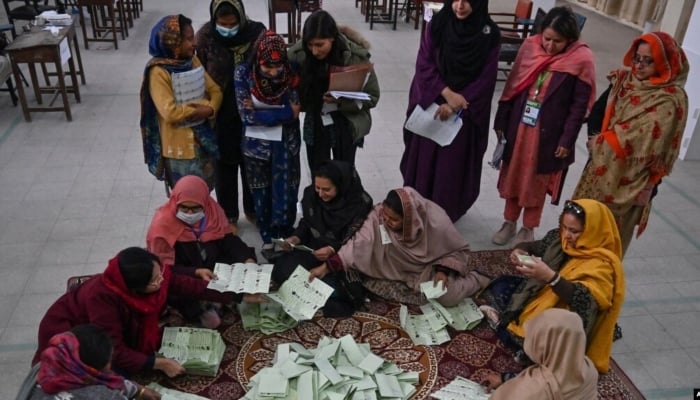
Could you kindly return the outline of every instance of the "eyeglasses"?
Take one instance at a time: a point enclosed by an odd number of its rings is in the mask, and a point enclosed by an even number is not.
[[[585,210],[578,204],[572,201],[568,200],[565,203],[564,208],[564,212],[567,213],[572,213],[576,215],[581,217],[585,217]]]
[[[631,60],[631,64],[633,65],[638,64],[643,67],[647,67],[653,65],[654,61],[653,57],[645,56],[640,56],[636,53]]]
[[[203,207],[198,205],[196,206],[187,206],[181,204],[177,206],[178,210],[183,212],[190,213],[197,213],[203,211]]]
[[[164,269],[163,265],[160,265],[160,270],[158,274],[154,276],[151,280],[146,286],[157,287],[164,281],[164,277],[163,275]]]

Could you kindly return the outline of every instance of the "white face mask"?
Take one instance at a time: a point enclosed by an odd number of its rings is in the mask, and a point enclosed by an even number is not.
[[[177,218],[189,225],[193,225],[200,221],[204,216],[204,211],[200,211],[196,213],[192,213],[192,214],[181,211],[178,211],[176,215]]]

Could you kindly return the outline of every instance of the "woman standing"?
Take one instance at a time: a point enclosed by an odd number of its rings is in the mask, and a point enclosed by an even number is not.
[[[299,155],[301,144],[298,116],[300,108],[297,90],[299,78],[292,71],[287,58],[286,44],[280,36],[268,30],[256,41],[250,60],[242,63],[235,70],[234,83],[238,109],[245,126],[242,144],[246,172],[253,196],[258,224],[263,242],[262,255],[269,260],[275,255],[272,239],[286,237],[291,233],[296,216],[296,207],[300,178],[300,162]]]
[[[400,166],[405,186],[412,186],[425,197],[435,202],[445,210],[453,222],[465,214],[479,195],[483,157],[488,144],[489,117],[496,80],[500,34],[496,25],[488,16],[488,0],[445,0],[443,8],[429,23],[422,38],[416,64],[416,71],[411,85],[407,115],[411,115],[416,106],[426,109],[433,103],[440,105],[436,116],[442,120],[461,118],[463,125],[453,142],[443,147],[431,140],[404,129],[405,148]]]
[[[636,38],[624,58],[624,65],[631,68],[612,71],[608,77],[612,85],[598,100],[596,109],[604,108],[604,115],[591,116],[591,120],[602,121],[602,126],[590,127],[595,134],[589,140],[590,162],[586,165],[573,197],[590,197],[605,203],[613,212],[620,232],[624,257],[634,232],[634,227],[638,224],[637,236],[641,235],[646,226],[651,207],[652,194],[663,177],[669,175],[677,158],[687,118],[688,101],[684,86],[690,67],[683,51],[671,36],[663,32],[651,32]]]
[[[289,49],[289,58],[295,68],[299,68],[301,75],[301,81],[299,90],[302,107],[305,112],[303,139],[306,144],[309,168],[313,171],[323,162],[332,158],[354,164],[357,147],[362,147],[365,136],[369,133],[371,126],[370,109],[375,107],[380,95],[379,86],[375,72],[372,70],[362,90],[371,96],[370,100],[360,102],[350,99],[336,99],[328,94],[330,75],[333,68],[370,63],[369,43],[356,32],[347,27],[338,27],[332,16],[324,10],[319,10],[310,15],[304,23],[302,39]]]
[[[493,243],[504,246],[516,233],[516,225],[522,211],[524,224],[511,245],[534,239],[534,230],[540,223],[546,194],[550,194],[553,204],[558,204],[568,166],[574,162],[574,145],[584,119],[595,99],[595,68],[592,53],[586,44],[579,40],[579,28],[574,14],[569,7],[554,7],[545,17],[542,24],[542,33],[528,37],[521,46],[501,97],[495,119],[494,128],[499,139],[504,135],[507,141],[497,187],[501,198],[505,199],[504,222],[501,228],[492,238]]]
[[[149,44],[149,52],[152,57],[146,65],[141,91],[141,119],[140,123],[144,145],[145,161],[151,173],[161,180],[165,179],[171,189],[183,175],[196,175],[202,177],[211,189],[215,180],[213,165],[219,155],[218,144],[210,124],[221,104],[222,96],[220,88],[201,67],[201,63],[194,53],[194,33],[191,20],[183,15],[171,15],[161,19],[152,29]],[[181,77],[195,88],[195,93],[204,85],[204,97],[191,97],[191,92],[178,90],[173,83],[173,77]]]
[[[242,164],[243,158],[240,147],[243,126],[237,108],[233,83],[233,74],[236,66],[243,62],[250,55],[252,44],[266,28],[262,23],[248,19],[242,1],[238,0],[212,0],[209,7],[210,20],[198,30],[195,39],[198,56],[207,72],[220,87],[223,93],[222,104],[216,120],[215,130],[221,156],[216,164],[216,181],[215,188],[218,202],[224,210],[231,224],[235,226],[239,217],[239,204],[238,175],[240,170],[244,213],[249,220],[254,221],[255,211],[253,202]]]

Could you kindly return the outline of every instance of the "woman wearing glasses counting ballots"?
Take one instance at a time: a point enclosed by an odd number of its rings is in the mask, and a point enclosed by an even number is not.
[[[623,257],[633,236],[634,228],[638,224],[637,236],[641,235],[646,226],[651,207],[652,194],[662,178],[670,173],[678,155],[687,117],[688,101],[684,86],[689,70],[689,65],[683,50],[671,36],[663,32],[651,32],[636,38],[623,59],[623,63],[627,68],[615,70],[608,75],[611,85],[600,97],[594,106],[589,119],[589,141],[590,161],[585,168],[572,198],[592,198],[605,203],[612,211],[621,235]]]
[[[608,373],[610,354],[614,337],[620,335],[616,330],[616,323],[624,298],[624,274],[621,262],[621,242],[612,212],[604,204],[588,198],[574,201],[567,201],[561,214],[559,228],[550,231],[543,239],[532,242],[522,242],[513,249],[510,258],[520,276],[503,276],[496,279],[489,287],[486,294],[493,306],[481,306],[491,325],[505,343],[516,348],[522,348],[525,323],[545,310],[552,308],[567,308],[581,317],[587,337],[587,355],[601,373]]]
[[[207,288],[207,281],[171,272],[170,265],[161,263],[157,256],[142,248],[131,247],[121,251],[111,259],[103,273],[96,275],[62,296],[48,309],[39,326],[38,345],[32,364],[39,362],[42,353],[53,336],[79,325],[90,323],[98,326],[109,335],[114,345],[112,368],[121,374],[130,374],[159,369],[171,378],[184,372],[184,368],[175,360],[157,356],[156,352],[160,346],[162,333],[159,324],[159,317],[165,306],[167,297],[172,294],[196,300],[204,300],[223,303],[232,303],[236,297],[234,293],[221,293]]]

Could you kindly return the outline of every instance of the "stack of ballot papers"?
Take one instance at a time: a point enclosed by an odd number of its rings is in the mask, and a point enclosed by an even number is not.
[[[154,382],[147,385],[147,387],[161,394],[161,400],[208,400],[207,398],[193,394],[188,393],[180,391],[173,389],[166,388]]]
[[[409,399],[416,391],[415,385],[419,383],[419,373],[414,371],[405,372],[395,364],[387,361],[372,353],[368,343],[356,343],[350,334],[339,339],[326,337],[321,338],[316,349],[307,349],[297,343],[286,343],[278,345],[273,362],[273,366],[262,369],[250,380],[247,394],[241,399],[252,400],[302,399],[307,400],[394,400]]]
[[[485,390],[485,388],[476,382],[458,376],[454,380],[444,387],[430,396],[440,400],[487,400],[491,396]]]
[[[273,264],[238,263],[232,265],[221,263],[216,263],[213,271],[217,278],[210,281],[207,288],[223,292],[248,293],[268,293],[270,284]]]
[[[400,322],[415,344],[424,345],[436,345],[449,341],[450,337],[446,328],[448,325],[459,331],[473,329],[480,323],[484,316],[471,298],[465,298],[455,307],[445,307],[429,296],[438,292],[431,292],[432,294],[425,293],[429,303],[420,306],[422,314],[418,315],[410,315],[407,307],[402,305],[400,309]],[[432,282],[428,282],[432,286]]]
[[[215,376],[218,370],[223,357],[226,346],[219,333],[214,330],[201,328],[181,327],[166,327],[164,330],[161,347],[158,352],[161,356],[173,359],[180,363],[185,369],[188,374],[207,376]]]
[[[242,325],[245,330],[253,330],[260,331],[265,334],[271,334],[285,331],[295,326],[299,323],[286,313],[281,305],[275,302],[271,302],[255,304],[250,304],[242,301],[238,306],[242,321]]]
[[[268,298],[281,305],[287,314],[298,321],[311,319],[318,310],[324,306],[327,300],[335,290],[320,279],[315,279],[311,282],[309,282],[310,273],[303,266],[298,266],[292,274],[280,287],[278,292],[266,294]]]

